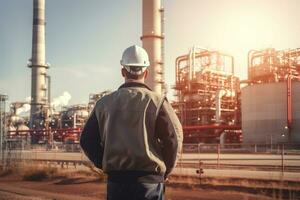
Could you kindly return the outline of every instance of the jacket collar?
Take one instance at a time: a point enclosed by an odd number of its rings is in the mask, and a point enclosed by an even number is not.
[[[118,89],[130,87],[139,87],[146,88],[152,91],[146,84],[137,82],[128,82],[123,84],[118,88]]]

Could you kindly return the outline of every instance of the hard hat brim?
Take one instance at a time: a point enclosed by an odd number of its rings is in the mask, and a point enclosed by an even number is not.
[[[150,65],[150,63],[140,64],[142,63],[128,63],[124,64],[121,59],[120,64],[123,66],[128,66],[143,67],[149,67]]]

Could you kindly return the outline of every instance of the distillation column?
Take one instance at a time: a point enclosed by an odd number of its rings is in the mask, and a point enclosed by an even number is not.
[[[142,29],[143,34],[141,38],[143,44],[143,48],[145,48],[149,55],[150,63],[149,71],[150,73],[147,79],[146,78],[146,83],[150,88],[156,92],[160,93],[164,93],[165,86],[164,83],[163,55],[163,42],[164,38],[163,33],[163,15],[164,9],[163,11],[161,0],[143,0],[143,31]]]
[[[31,100],[30,123],[30,128],[37,128],[41,126],[43,122],[42,120],[43,112],[47,104],[46,89],[47,91],[46,84],[46,70],[48,67],[45,61],[45,0],[33,0],[33,12],[32,47],[32,56],[29,63],[28,67],[30,67],[32,71],[31,88]]]

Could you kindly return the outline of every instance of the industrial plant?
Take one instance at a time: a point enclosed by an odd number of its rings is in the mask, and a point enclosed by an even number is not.
[[[230,143],[240,144],[240,148],[245,144],[253,143],[258,144],[294,144],[298,149],[300,142],[299,132],[300,128],[300,49],[293,49],[279,50],[272,48],[268,48],[260,50],[249,50],[248,57],[248,76],[247,80],[242,80],[236,75],[234,56],[220,51],[191,45],[189,52],[176,58],[174,68],[176,72],[175,77],[175,83],[169,83],[175,95],[175,99],[172,104],[183,126],[185,143],[211,143],[224,145]],[[55,82],[55,77],[50,77],[47,72],[50,68],[50,64],[46,62],[45,30],[45,0],[33,0],[32,47],[32,54],[27,66],[31,69],[31,97],[29,102],[11,102],[9,111],[5,111],[7,101],[9,97],[5,95],[0,96],[1,145],[7,141],[22,140],[29,144],[43,144],[52,145],[56,143],[78,143],[81,131],[89,115],[97,101],[111,92],[105,91],[90,95],[88,104],[82,104],[67,106],[63,106],[61,110],[55,110],[51,101],[51,80]],[[147,78],[146,83],[155,91],[163,95],[167,93],[165,80],[164,45],[165,36],[164,31],[164,9],[160,0],[150,1],[144,0],[142,8],[143,26],[141,40],[143,47],[147,50],[151,64],[150,71],[151,76]],[[30,116],[20,116],[18,110],[25,106],[30,110]]]
[[[136,180],[150,180],[160,174],[159,184],[167,185],[166,199],[180,200],[185,199],[300,199],[300,46],[299,39],[295,39],[300,30],[292,26],[299,18],[300,14],[292,11],[292,6],[300,3],[293,0],[278,2],[269,0],[255,1],[190,1],[193,2],[154,0],[119,1],[117,6],[109,1],[60,1],[32,0],[26,2],[16,13],[26,10],[26,20],[15,24],[15,17],[6,25],[28,27],[27,34],[22,33],[23,38],[14,43],[16,35],[0,41],[0,57],[4,58],[3,71],[14,67],[17,75],[23,69],[22,76],[2,75],[0,93],[0,199],[97,199],[106,199],[108,176],[102,170],[102,157],[115,159],[128,165],[135,160],[131,147],[139,146],[146,147],[144,154],[148,156],[155,170],[149,177],[142,161],[138,171],[130,171]],[[99,112],[94,108],[100,100],[111,103],[108,97],[114,92],[109,87],[115,87],[123,77],[127,82],[133,75],[146,77],[145,82],[162,100],[155,104],[149,100],[145,111],[128,124],[139,124],[137,130],[144,130],[143,139],[130,139],[128,145],[124,142],[134,129],[127,124],[127,115],[118,122],[130,130],[124,132],[118,127],[115,132],[122,135],[108,145],[106,133],[115,131],[92,132],[105,120],[105,128],[118,126],[110,114],[98,116]],[[150,67],[147,59],[122,64],[117,56],[122,45],[135,43],[139,42],[149,55]],[[281,23],[280,31],[289,24],[294,35],[294,42],[286,35],[276,42],[276,37],[266,40],[272,35],[261,28],[272,29],[275,23]],[[119,114],[125,111],[118,106],[124,102],[123,97],[110,107]],[[117,140],[125,144],[117,154],[102,150],[108,147],[116,148],[120,146]],[[112,173],[117,180],[130,177],[113,168]],[[95,150],[95,163],[84,147],[85,139],[89,148]],[[272,14],[278,11],[276,6],[280,6],[280,20],[268,16],[268,8]],[[167,172],[155,163],[155,158],[167,166]],[[15,49],[1,56],[6,45]],[[2,5],[20,6],[24,2],[12,3],[8,1]],[[58,46],[70,36],[69,46]],[[181,128],[176,115],[181,123],[183,131],[183,144],[181,149]],[[104,5],[117,10],[103,12]],[[119,87],[134,87],[140,83],[131,83]],[[168,120],[176,122],[176,126],[166,125]],[[135,107],[128,112],[142,112]],[[173,147],[173,157],[166,149]],[[261,16],[257,14],[255,8],[261,8]],[[23,57],[19,56],[16,49],[23,51]],[[19,44],[21,40],[28,42],[27,46]],[[168,164],[168,158],[174,159],[174,164]],[[153,153],[150,148],[157,148],[159,153]],[[0,22],[3,15],[1,2],[0,11]],[[28,92],[27,99],[19,99]],[[125,70],[133,71],[130,77]],[[101,104],[101,109],[110,110]],[[7,44],[2,45],[3,40],[8,40]],[[285,11],[280,5],[287,5]],[[271,22],[263,21],[269,17]],[[139,178],[145,174],[147,179]],[[11,62],[18,59],[18,64]],[[136,22],[141,24],[137,29]],[[137,155],[141,152],[137,147]],[[120,156],[131,158],[126,160]],[[148,67],[142,68],[141,63]],[[250,9],[249,13],[242,12]]]

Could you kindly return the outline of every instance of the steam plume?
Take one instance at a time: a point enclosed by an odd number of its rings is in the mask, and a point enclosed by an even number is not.
[[[64,91],[62,95],[53,99],[53,101],[51,103],[52,108],[54,108],[55,110],[55,108],[64,106],[68,105],[69,101],[71,100],[71,96],[69,92],[65,91]]]

